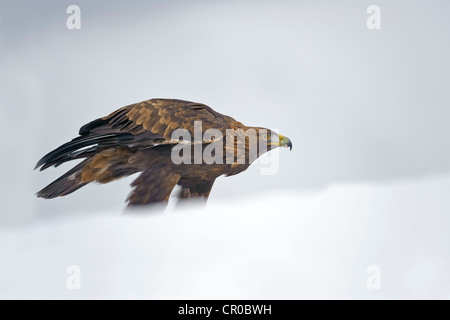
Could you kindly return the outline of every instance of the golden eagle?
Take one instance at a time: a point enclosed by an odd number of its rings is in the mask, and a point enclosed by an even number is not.
[[[246,170],[259,155],[278,146],[293,147],[289,139],[270,130],[258,127],[248,127],[228,116],[221,114],[204,104],[172,99],[152,99],[120,108],[109,115],[95,120],[81,127],[78,137],[62,145],[39,160],[35,169],[39,167],[41,171],[51,166],[57,166],[70,160],[83,159],[80,163],[56,180],[38,192],[36,196],[49,199],[69,194],[91,182],[105,183],[140,172],[142,173],[131,184],[133,189],[127,200],[129,205],[141,205],[160,202],[167,202],[172,191],[177,184],[181,187],[178,197],[182,199],[194,197],[207,200],[216,177],[234,175]],[[200,156],[207,152],[215,161],[204,159],[195,159],[194,149],[200,150]],[[191,139],[179,135],[182,130],[189,135],[197,136],[196,127],[200,123],[200,139]],[[258,141],[257,156],[252,157],[250,151],[251,141]],[[182,154],[185,161],[174,161],[173,156]],[[216,130],[205,138],[210,129]],[[241,147],[245,152],[239,152]]]

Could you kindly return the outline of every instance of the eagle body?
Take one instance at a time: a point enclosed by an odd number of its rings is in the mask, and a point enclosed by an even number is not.
[[[132,191],[128,197],[128,205],[132,206],[163,202],[167,202],[174,187],[180,185],[180,191],[178,195],[179,199],[196,198],[207,199],[216,178],[222,175],[228,176],[237,174],[247,169],[254,160],[249,157],[248,149],[250,136],[238,139],[226,135],[229,130],[240,132],[252,132],[256,140],[264,130],[264,141],[272,141],[276,134],[277,143],[267,142],[267,151],[279,146],[293,147],[290,140],[267,129],[257,127],[248,127],[228,116],[221,114],[204,104],[174,99],[152,99],[121,108],[105,117],[97,119],[81,127],[78,137],[52,151],[39,160],[36,166],[43,170],[51,166],[57,166],[70,160],[83,159],[80,163],[56,180],[38,192],[36,196],[48,199],[69,194],[91,182],[107,183],[137,173],[141,174],[131,183]],[[212,163],[205,160],[177,163],[173,161],[174,148],[181,148],[183,154],[191,153],[191,159],[195,158],[195,151],[204,152],[214,150],[211,154],[220,160]],[[185,140],[173,135],[181,129],[195,137],[200,122],[202,135],[209,129],[214,129],[215,135],[209,140]],[[239,142],[245,150],[244,154],[238,154]]]

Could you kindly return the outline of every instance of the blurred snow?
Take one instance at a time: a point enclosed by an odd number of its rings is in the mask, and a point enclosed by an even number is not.
[[[318,193],[283,191],[238,199],[234,202],[211,201],[205,209],[194,207],[155,213],[150,210],[100,213],[91,215],[62,216],[49,222],[38,220],[25,227],[3,230],[0,236],[0,298],[62,298],[67,299],[90,298],[261,299],[324,298],[450,298],[450,200],[450,175],[413,180],[402,180],[381,184],[344,184],[331,186]],[[78,265],[81,269],[81,290],[68,290],[66,268],[71,265]],[[365,284],[369,275],[365,272],[371,264],[381,268],[381,290],[368,290]]]

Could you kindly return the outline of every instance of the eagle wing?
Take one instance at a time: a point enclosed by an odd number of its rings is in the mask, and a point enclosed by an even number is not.
[[[137,135],[149,132],[158,137],[162,138],[166,141],[170,141],[172,132],[176,129],[186,129],[193,135],[195,121],[202,121],[202,128],[215,128],[221,130],[225,129],[226,124],[224,120],[224,116],[206,105],[198,103],[179,100],[167,99],[153,99],[122,108],[103,118],[101,122],[105,121],[115,129],[119,129],[122,132],[128,132]],[[93,129],[98,128],[95,122],[88,124],[80,129],[80,134],[86,133]]]
[[[186,129],[193,135],[195,121],[202,121],[202,131],[212,128],[220,130],[224,134],[230,122],[235,120],[215,111],[204,104],[180,100],[168,99],[152,99],[120,108],[109,115],[95,120],[81,127],[79,132],[80,136],[54,150],[46,155],[37,163],[36,168],[41,167],[41,171],[53,165],[57,166],[67,161],[80,158],[86,158],[106,149],[123,147],[132,148],[148,148],[157,146],[161,144],[173,144],[178,142],[171,139],[172,133],[177,129]]]

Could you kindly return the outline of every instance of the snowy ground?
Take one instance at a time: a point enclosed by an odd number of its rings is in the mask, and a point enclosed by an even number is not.
[[[96,298],[255,299],[336,298],[450,298],[450,175],[418,180],[394,181],[388,184],[370,185],[361,184],[332,186],[319,192],[310,194],[281,191],[275,194],[266,194],[232,203],[210,202],[206,209],[192,208],[158,214],[121,215],[121,212],[94,215],[90,218],[61,218],[51,221],[32,223],[26,227],[2,230],[0,234],[0,298]],[[65,284],[69,276],[66,272],[69,265],[78,265],[81,271],[81,290],[69,290]],[[368,278],[367,267],[377,265],[381,271],[381,289],[369,290],[366,284]]]

